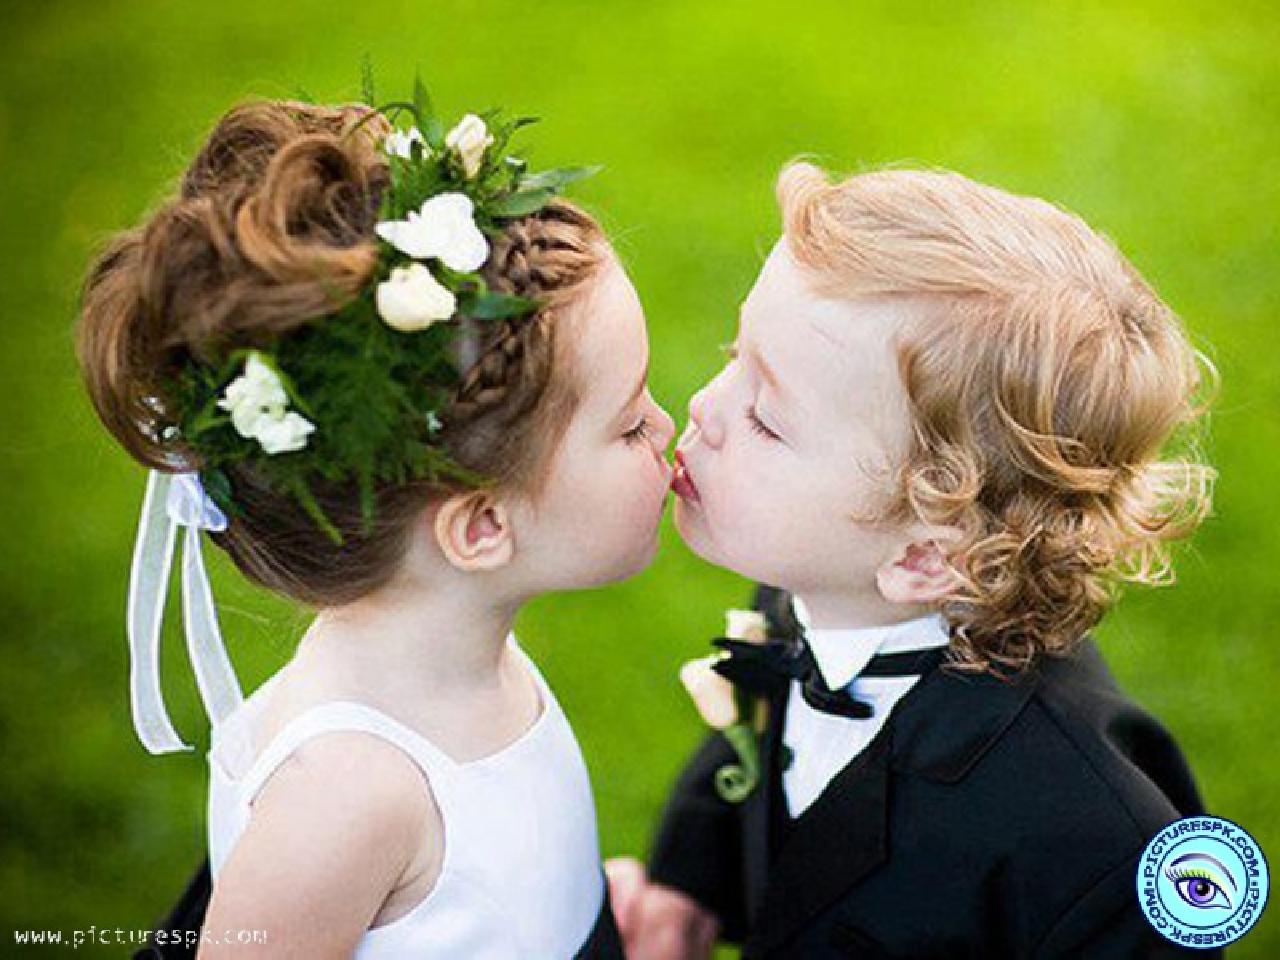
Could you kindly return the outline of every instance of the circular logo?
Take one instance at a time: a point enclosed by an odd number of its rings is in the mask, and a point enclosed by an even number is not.
[[[1156,931],[1175,944],[1195,949],[1219,947],[1239,940],[1258,920],[1266,904],[1269,887],[1269,868],[1259,845],[1243,828],[1228,820],[1210,816],[1183,818],[1167,825],[1150,841],[1139,859],[1136,880],[1138,901],[1144,914]]]

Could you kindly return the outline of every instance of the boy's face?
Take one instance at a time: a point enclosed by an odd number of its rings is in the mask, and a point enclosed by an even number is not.
[[[683,538],[701,557],[746,576],[802,595],[818,626],[894,621],[908,613],[883,597],[876,574],[910,542],[906,531],[878,526],[854,516],[873,514],[893,491],[896,465],[909,448],[910,422],[904,390],[897,369],[895,342],[904,323],[904,308],[884,302],[826,300],[811,291],[784,238],[776,245],[741,310],[738,335],[727,366],[689,402],[690,422],[678,446],[675,521]]]

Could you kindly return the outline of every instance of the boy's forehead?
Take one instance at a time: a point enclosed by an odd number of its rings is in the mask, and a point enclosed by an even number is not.
[[[820,296],[806,283],[803,270],[792,258],[781,240],[769,257],[755,287],[742,306],[740,334],[772,366],[785,385],[793,386],[798,395],[823,403],[848,401],[851,385],[892,391],[897,384],[896,343],[904,318],[902,305],[878,299],[839,300]]]

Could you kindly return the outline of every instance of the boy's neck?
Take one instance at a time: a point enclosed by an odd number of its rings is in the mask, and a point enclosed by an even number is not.
[[[935,612],[935,608],[927,604],[910,604],[892,603],[877,594],[872,596],[841,592],[827,592],[815,590],[795,592],[807,611],[812,629],[853,629],[888,626],[923,617]]]

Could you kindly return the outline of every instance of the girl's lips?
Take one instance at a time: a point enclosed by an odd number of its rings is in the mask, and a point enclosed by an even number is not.
[[[675,468],[672,477],[671,488],[675,494],[685,500],[692,502],[699,502],[700,498],[697,488],[689,473],[681,453],[678,449],[674,455]]]

